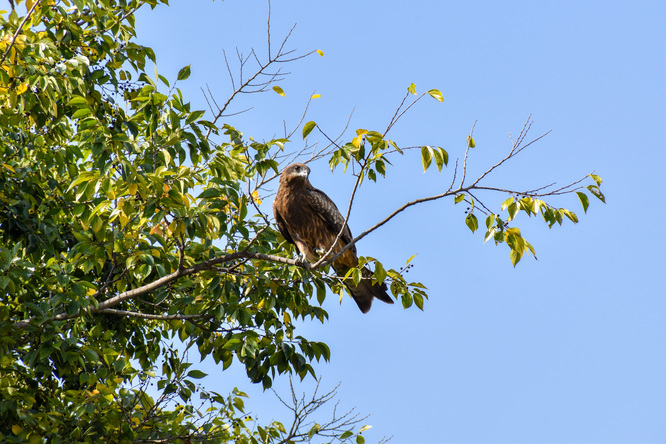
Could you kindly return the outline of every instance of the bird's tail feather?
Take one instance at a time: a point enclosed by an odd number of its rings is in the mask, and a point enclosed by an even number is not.
[[[356,286],[350,279],[346,279],[344,282],[358,306],[363,313],[366,313],[370,310],[374,297],[386,303],[393,304],[393,300],[387,292],[387,287],[385,283],[379,284],[372,282],[372,272],[366,268],[362,268],[362,275],[363,279]],[[336,273],[344,275],[343,270],[346,274],[346,270],[336,269]]]

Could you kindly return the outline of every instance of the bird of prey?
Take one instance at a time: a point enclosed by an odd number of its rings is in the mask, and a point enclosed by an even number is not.
[[[345,220],[332,200],[322,191],[313,187],[308,178],[311,169],[303,163],[296,163],[287,167],[281,174],[278,191],[272,208],[279,230],[287,241],[296,245],[304,257],[311,263],[317,262],[324,253],[328,251],[341,230],[342,234],[331,254],[336,253],[353,240],[350,229],[345,224]],[[363,267],[361,280],[357,286],[348,278],[344,282],[362,312],[367,313],[370,309],[374,297],[392,305],[393,301],[387,292],[385,284],[372,283],[372,272],[368,269]],[[349,269],[358,266],[356,245],[352,245],[331,264],[339,276],[344,276]]]

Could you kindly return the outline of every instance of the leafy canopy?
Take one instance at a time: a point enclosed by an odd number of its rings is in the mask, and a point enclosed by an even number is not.
[[[329,314],[320,306],[328,292],[344,295],[341,278],[329,274],[330,257],[315,265],[301,262],[273,226],[261,203],[265,188],[291,160],[310,148],[288,149],[303,142],[286,138],[257,142],[221,120],[226,106],[208,113],[193,108],[177,86],[190,76],[190,66],[182,68],[175,79],[148,75],[156,61],[154,51],[137,43],[133,15],[141,7],[155,7],[167,0],[27,0],[0,14],[0,411],[0,438],[4,442],[131,442],[212,440],[273,442],[297,438],[279,422],[250,428],[243,413],[243,392],[225,396],[205,390],[195,382],[206,374],[192,367],[185,350],[218,363],[221,372],[236,361],[245,368],[249,379],[268,388],[279,374],[314,375],[314,361],[330,359],[329,346],[297,335],[295,320],[324,322]],[[589,205],[588,193],[603,200],[597,175],[586,191],[576,183],[558,190],[515,191],[486,187],[465,177],[467,152],[462,166],[454,168],[452,185],[446,192],[408,203],[356,239],[364,237],[399,212],[421,202],[448,197],[471,206],[463,220],[472,231],[479,229],[478,214],[485,214],[486,239],[509,245],[513,263],[534,249],[511,223],[519,212],[542,216],[549,226],[578,218],[573,212],[546,204],[545,197],[575,192],[586,211]],[[357,185],[386,175],[390,157],[408,152],[386,137],[389,130],[412,105],[426,94],[441,102],[443,93],[432,89],[406,105],[406,99],[417,91],[413,83],[385,132],[359,129],[347,144],[332,144],[310,160],[327,157],[331,167],[356,165]],[[400,270],[388,269],[372,258],[361,258],[361,264],[374,264],[374,279],[388,282],[392,293],[405,308],[414,305],[423,310],[426,286],[403,278],[410,261]],[[424,170],[434,164],[441,172],[450,161],[443,147],[419,147]],[[276,77],[257,84],[256,76],[234,85],[234,93],[272,90],[284,96]],[[510,194],[494,213],[474,195],[485,190]],[[273,64],[294,59],[282,50],[258,62],[257,73],[267,73]],[[346,424],[328,432],[342,440],[364,440]],[[302,125],[303,140],[324,131],[312,120]],[[496,168],[527,146],[522,133],[510,154]],[[347,278],[361,280],[360,269],[352,269]],[[327,430],[318,424],[302,436]],[[476,146],[470,133],[467,150]]]

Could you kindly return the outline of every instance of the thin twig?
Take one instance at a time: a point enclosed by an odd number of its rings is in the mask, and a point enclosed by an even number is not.
[[[348,221],[350,216],[353,203],[357,189],[363,176],[364,170],[367,163],[366,161],[361,167],[361,169],[359,172],[351,194],[345,218],[343,223],[335,239],[332,243],[328,250],[316,263],[311,266],[316,269],[316,268],[326,261],[327,256],[333,251],[335,247],[338,243],[348,225]]]
[[[23,27],[40,2],[40,0],[35,1],[30,9],[19,25],[16,31],[11,40],[9,45],[0,60],[0,65],[2,65],[14,45],[16,40],[21,32]]]
[[[186,320],[199,319],[209,317],[208,315],[202,314],[184,315],[186,314],[161,315],[151,314],[110,308],[106,308],[99,311],[98,313],[111,314],[123,316],[132,317],[143,319],[164,321],[171,320]]]
[[[460,183],[460,187],[464,186],[464,182],[466,177],[467,163],[467,159],[469,150],[471,147],[471,140],[467,140],[467,145],[464,156],[463,165],[462,175]],[[475,121],[471,129],[469,137],[472,138],[474,129],[477,122],[478,121]]]

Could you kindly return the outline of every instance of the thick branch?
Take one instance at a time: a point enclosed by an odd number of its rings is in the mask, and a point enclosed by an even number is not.
[[[217,269],[219,265],[240,259],[254,259],[263,260],[299,266],[308,269],[312,267],[308,264],[300,260],[253,252],[243,251],[229,254],[198,263],[190,267],[178,269],[174,272],[145,285],[121,293],[107,300],[100,302],[97,307],[84,310],[80,310],[73,314],[61,313],[50,319],[52,321],[63,321],[79,317],[86,313],[100,313],[117,305],[126,300],[133,299],[156,290],[180,278],[191,275],[210,270]],[[22,329],[26,328],[36,317],[30,319],[19,321],[14,324],[15,328]]]

